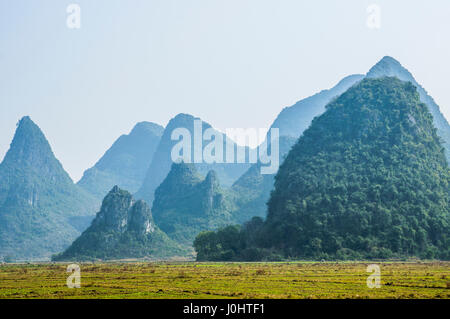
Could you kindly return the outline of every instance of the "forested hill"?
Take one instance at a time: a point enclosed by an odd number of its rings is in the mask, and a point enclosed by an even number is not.
[[[328,105],[325,113],[316,119],[291,150],[275,178],[275,187],[268,205],[268,217],[264,223],[256,222],[238,232],[232,246],[219,242],[222,252],[230,248],[234,252],[222,255],[241,260],[252,251],[251,258],[260,259],[276,256],[280,258],[348,259],[357,258],[385,258],[397,256],[450,259],[450,174],[443,147],[437,135],[429,109],[421,102],[416,88],[412,83],[386,77],[377,79],[366,79],[350,89]],[[217,241],[217,236],[201,234],[196,242],[196,250],[204,259],[208,259],[205,243],[208,236]],[[216,251],[209,254],[220,256]]]

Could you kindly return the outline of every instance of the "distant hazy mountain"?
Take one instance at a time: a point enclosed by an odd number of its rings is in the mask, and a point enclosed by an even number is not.
[[[438,135],[443,139],[447,159],[450,164],[450,126],[448,122],[440,111],[439,107],[433,99],[415,79],[412,74],[397,61],[393,57],[386,56],[373,67],[370,70],[367,74],[367,78],[376,78],[388,76],[391,77],[393,76],[398,78],[403,81],[407,81],[411,82],[415,85],[420,96],[420,100],[428,106],[430,112],[433,116],[433,122],[438,131]]]
[[[101,209],[97,214],[91,225],[80,237],[75,240],[69,248],[62,253],[53,257],[54,261],[65,260],[87,260],[100,259],[104,260],[113,259],[138,258],[146,257],[155,258],[167,257],[177,255],[185,254],[185,252],[175,243],[168,238],[154,223],[151,212],[147,204],[143,201],[135,201],[130,193],[115,186],[108,194],[103,201]]]
[[[351,75],[341,80],[337,85],[330,89],[322,91],[314,95],[304,99],[289,107],[284,108],[277,117],[271,126],[271,128],[279,128],[279,136],[289,136],[297,138],[309,127],[314,117],[322,114],[325,110],[325,106],[334,98],[340,95],[353,85],[364,78],[364,75]]]
[[[137,198],[146,200],[150,205],[153,201],[154,193],[157,187],[161,184],[168,174],[173,163],[171,156],[172,147],[179,142],[171,139],[172,132],[178,128],[185,128],[191,133],[191,146],[194,145],[194,121],[199,119],[187,114],[178,114],[175,118],[171,119],[163,133],[161,140],[156,150],[142,186],[136,194]],[[211,170],[215,170],[221,181],[226,186],[231,186],[251,165],[247,163],[237,163],[209,164],[203,163],[201,164],[195,164],[197,170],[204,176]],[[235,158],[238,149],[242,149],[243,147],[237,145],[224,134],[220,133],[223,137],[223,144],[228,140],[235,150]],[[202,121],[202,128],[203,132],[212,126],[207,123]],[[203,150],[209,142],[204,140],[203,145]],[[192,161],[194,158],[194,147],[192,146]],[[224,151],[224,160],[226,156],[226,151]],[[248,152],[247,148],[243,149]]]
[[[77,184],[91,193],[99,199],[102,199],[115,184],[134,193],[141,186],[156,149],[160,141],[164,128],[158,124],[147,122],[141,122],[136,125],[129,135],[122,135],[93,167],[85,171],[83,178]]]
[[[80,233],[92,219],[95,210],[96,200],[82,189],[75,185],[54,155],[48,142],[38,126],[28,117],[24,117],[19,121],[17,129],[9,150],[0,166],[0,257],[10,256],[16,258],[47,258],[51,255],[67,247]]]
[[[259,162],[252,165],[232,186],[231,190],[234,194],[236,209],[233,213],[237,222],[239,223],[243,223],[255,216],[260,217],[265,217],[267,213],[267,205],[274,183],[274,178],[275,174],[261,174],[261,168],[262,164]],[[291,148],[295,143],[297,139],[289,136],[281,136],[279,139],[279,159],[280,165]]]
[[[214,229],[235,222],[232,213],[234,207],[229,193],[220,187],[217,174],[213,171],[210,171],[205,178],[200,175],[193,164],[173,163],[168,175],[160,186],[156,190],[152,209],[156,224],[173,239],[180,243],[187,246],[191,246],[196,235],[201,231]]]

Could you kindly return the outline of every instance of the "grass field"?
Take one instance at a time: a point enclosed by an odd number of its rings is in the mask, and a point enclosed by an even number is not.
[[[450,298],[450,262],[409,262],[377,263],[381,270],[381,288],[368,289],[366,281],[370,273],[366,272],[367,263],[311,263],[307,262],[291,263],[195,263],[191,262],[169,263],[151,263],[135,262],[128,263],[81,264],[81,288],[69,289],[66,284],[67,277],[71,274],[66,272],[67,264],[6,264],[0,266],[0,298],[180,298],[369,298]]]

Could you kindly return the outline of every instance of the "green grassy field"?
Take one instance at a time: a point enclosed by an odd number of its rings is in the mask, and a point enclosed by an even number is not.
[[[288,263],[197,263],[191,262],[169,263],[154,263],[134,262],[129,263],[81,264],[81,288],[69,289],[66,284],[67,277],[71,274],[66,272],[67,264],[6,264],[0,266],[0,298],[185,298],[446,298],[450,298],[450,262],[407,262],[377,263],[381,270],[381,288],[368,289],[366,281],[370,273],[366,272],[366,266],[372,263],[312,263],[308,262]]]

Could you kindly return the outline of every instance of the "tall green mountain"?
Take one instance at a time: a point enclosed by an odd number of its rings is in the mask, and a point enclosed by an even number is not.
[[[423,258],[450,259],[450,170],[428,106],[421,101],[415,85],[395,78],[366,78],[328,105],[325,113],[315,119],[291,150],[275,176],[275,187],[269,200],[267,219],[254,218],[242,227],[228,227],[215,232],[206,232],[199,234],[194,243],[199,260],[253,260],[290,258],[341,259],[380,258],[415,256]]]
[[[157,124],[148,122],[141,122],[136,125],[129,135],[122,135],[93,167],[85,171],[84,175],[77,184],[101,200],[115,184],[132,192],[136,192],[142,184],[144,178],[165,128]]]
[[[205,179],[199,174],[194,164],[174,163],[168,175],[155,192],[155,197],[152,209],[156,224],[170,237],[183,245],[191,247],[195,237],[200,231],[216,229],[227,224],[235,222],[233,218],[232,212],[234,208],[231,195],[220,187],[217,174],[213,171],[209,171]]]
[[[427,105],[433,117],[433,122],[438,131],[438,135],[443,139],[447,159],[450,163],[450,126],[448,122],[440,111],[439,107],[434,100],[426,91],[415,79],[413,75],[396,60],[390,56],[385,56],[376,64],[371,68],[365,76],[361,75],[352,75],[347,77],[342,80],[334,87],[328,90],[324,90],[312,96],[302,100],[290,107],[284,108],[275,120],[271,127],[280,129],[280,136],[286,136],[299,137],[309,126],[313,118],[322,114],[325,110],[325,106],[334,98],[340,95],[352,86],[365,78],[396,77],[401,80],[413,83],[417,88],[421,101]]]
[[[100,259],[104,260],[113,259],[138,258],[146,257],[157,258],[167,257],[186,253],[179,246],[167,237],[155,224],[150,210],[147,204],[143,201],[135,201],[130,193],[115,186],[107,195],[104,199],[100,210],[97,214],[90,227],[83,232],[72,244],[69,248],[62,253],[54,256],[52,259],[56,261],[69,260],[85,260]]]
[[[180,142],[171,138],[173,131],[179,128],[183,128],[190,132],[191,140],[191,159],[194,160],[194,140],[195,136],[194,131],[194,121],[201,121],[202,133],[212,126],[200,119],[187,114],[179,114],[170,120],[163,134],[147,173],[142,186],[135,197],[146,200],[150,205],[153,201],[155,191],[164,180],[168,174],[173,163],[171,156],[172,148]],[[216,171],[222,183],[227,186],[232,185],[251,165],[247,163],[237,163],[234,160],[234,163],[215,163],[209,164],[204,162],[195,164],[196,168],[201,175],[205,176],[211,170]],[[226,156],[226,142],[234,148],[234,155],[235,159],[238,151],[243,149],[246,154],[248,154],[248,148],[239,146],[228,138],[225,134],[214,131],[218,134],[222,135],[223,141],[223,162],[225,162]],[[203,141],[202,152],[210,142],[208,141]]]
[[[450,163],[450,125],[441,112],[439,107],[434,100],[426,91],[415,79],[412,74],[397,61],[393,57],[386,56],[370,69],[366,76],[368,78],[392,77],[396,77],[400,80],[413,83],[416,87],[419,94],[420,100],[428,106],[429,110],[433,117],[433,122],[437,130],[438,135],[443,141],[446,152],[446,156],[449,163]]]
[[[310,125],[314,117],[318,116],[325,111],[325,106],[335,98],[363,79],[364,75],[352,75],[343,79],[334,87],[328,90],[324,90],[312,96],[298,102],[294,105],[283,109],[274,122],[271,127],[274,128],[279,128],[280,136],[280,154],[282,158],[289,150],[294,143],[294,140],[286,140],[287,137],[299,137]],[[235,182],[233,189],[240,194],[237,205],[240,211],[238,215],[247,220],[254,216],[264,217],[267,211],[266,206],[273,184],[273,175],[262,175],[259,173],[260,169],[260,163],[254,165]],[[389,76],[394,76],[404,81],[408,81],[414,84],[417,88],[421,101],[427,105],[433,117],[433,123],[437,129],[437,133],[443,140],[446,151],[447,159],[450,159],[450,127],[447,121],[442,114],[434,101],[420,85],[416,81],[409,71],[404,68],[399,62],[390,57],[386,56],[370,69],[365,78],[377,78]]]
[[[450,239],[450,171],[428,107],[421,102],[415,85],[392,78],[364,79],[326,107],[326,113],[316,119],[293,148],[280,168],[276,178],[274,191],[271,196],[266,224],[266,246],[281,250],[285,256],[318,257],[334,256],[339,258],[382,257],[397,255],[448,258]]]
[[[60,163],[55,157],[48,142],[39,127],[28,117],[24,117],[19,122],[11,145],[3,161],[0,165],[0,257],[10,256],[19,259],[44,259],[68,246],[80,233],[92,218],[96,208],[96,200],[82,189],[75,185]]]

